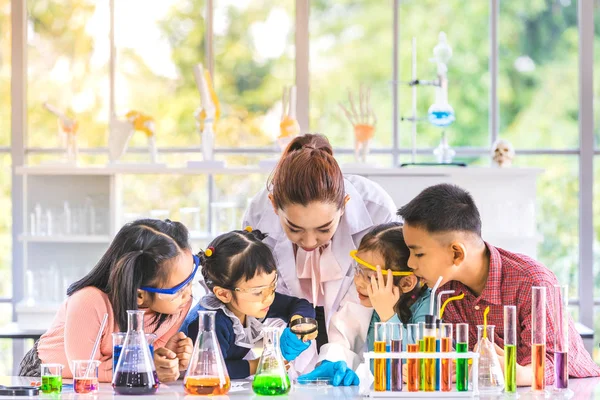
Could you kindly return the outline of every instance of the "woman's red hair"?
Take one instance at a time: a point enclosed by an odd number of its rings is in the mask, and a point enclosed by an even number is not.
[[[279,210],[290,204],[299,204],[305,206],[313,202],[322,202],[335,204],[339,209],[343,208],[345,195],[344,179],[340,168],[333,155],[333,150],[327,138],[319,134],[306,134],[293,139],[284,152],[270,179],[268,187],[272,194],[275,205]]]

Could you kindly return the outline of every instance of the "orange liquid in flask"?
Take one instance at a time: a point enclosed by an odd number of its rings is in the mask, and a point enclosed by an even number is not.
[[[203,376],[201,377],[190,377],[185,380],[184,388],[187,394],[196,395],[223,395],[228,393],[231,385],[229,377],[225,377],[223,385],[220,378],[215,376]]]

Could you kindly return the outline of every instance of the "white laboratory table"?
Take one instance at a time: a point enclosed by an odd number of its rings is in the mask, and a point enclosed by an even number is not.
[[[198,399],[203,397],[184,394],[182,380],[171,384],[162,384],[156,394],[149,396],[122,396],[114,394],[111,386],[107,383],[102,384],[99,392],[94,395],[87,394],[83,395],[76,394],[70,389],[65,390],[60,396],[42,394],[30,398],[49,399],[100,400],[116,398],[161,399]],[[279,396],[274,398],[287,398],[295,400],[351,399],[357,399],[364,398],[358,394],[358,387],[307,386],[295,385],[287,396]],[[584,379],[571,379],[569,383],[570,388],[573,392],[571,399],[600,399],[600,378],[588,378]],[[251,389],[251,382],[244,380],[233,381],[232,390],[225,396],[212,396],[211,399],[237,399],[248,398],[265,400],[270,397],[254,395]],[[532,399],[541,399],[545,397],[529,393],[529,387],[519,388],[518,397],[509,395],[489,396],[480,395],[478,399],[517,399],[521,400]],[[0,378],[0,385],[22,385],[27,386],[34,378],[5,376]],[[569,398],[555,395],[549,392],[545,399],[554,399]],[[22,399],[26,397],[0,397],[0,399]],[[439,394],[435,398],[439,399],[448,398]],[[64,380],[65,384],[71,380]]]

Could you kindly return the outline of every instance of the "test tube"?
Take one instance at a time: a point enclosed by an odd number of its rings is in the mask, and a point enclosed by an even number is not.
[[[410,358],[407,361],[407,390],[410,392],[417,392],[419,389],[419,374],[420,370],[419,363],[420,359]],[[419,353],[420,330],[418,324],[408,324],[407,327],[406,348],[408,353]]]
[[[569,325],[567,308],[568,306],[568,285],[554,285],[553,289],[554,309],[555,337],[554,357],[555,379],[555,390],[561,391],[568,389],[568,335]]]
[[[419,337],[418,335],[419,352],[425,352],[425,339],[424,341],[425,333],[425,322],[419,322],[418,325]],[[425,384],[425,362],[424,364],[425,359],[421,358],[418,360],[419,370],[419,390],[424,390]]]
[[[517,343],[516,320],[516,306],[512,305],[504,306],[504,355],[505,363],[504,361],[505,375],[505,393],[516,393],[517,389],[516,380],[516,353]]]
[[[469,373],[468,366],[468,359],[464,359],[458,358],[456,364],[456,383],[457,391],[468,391],[468,377]],[[469,325],[465,323],[458,323],[456,326],[456,353],[467,353],[469,350]]]
[[[441,358],[441,368],[440,387],[442,392],[447,392],[451,391],[451,382],[452,384],[451,375],[451,365],[452,360],[447,358]],[[452,324],[446,323],[442,323],[440,330],[440,341],[441,343],[440,348],[441,352],[450,353],[452,350],[452,346],[453,328]]]
[[[425,350],[428,353],[436,353],[436,334],[435,317],[432,315],[427,315],[426,319],[424,336]],[[426,391],[435,391],[436,373],[436,368],[435,359],[431,358],[426,358],[424,361],[425,376],[424,389]]]
[[[374,359],[374,391],[386,391],[386,387],[387,373],[386,369],[387,359]],[[377,353],[386,353],[387,335],[387,330],[386,323],[376,323],[375,328],[374,351]]]
[[[401,323],[388,323],[390,336],[389,338],[391,350],[391,352],[402,352],[403,327]],[[391,385],[387,387],[392,391],[402,391],[402,359],[391,359]]]
[[[441,352],[441,328],[442,320],[438,318],[435,318],[436,330],[436,339],[435,352]],[[435,386],[435,390],[438,391],[440,390],[441,382],[441,359],[435,359],[435,371],[436,375]],[[438,293],[438,300],[440,296]]]
[[[392,360],[388,358],[387,360],[386,358],[386,388],[389,392],[391,389],[392,385],[391,364]],[[391,352],[391,326],[390,322],[385,324],[386,332],[386,352],[389,353]]]
[[[533,368],[532,391],[545,391],[545,364],[546,342],[546,287],[534,287],[532,289],[532,315],[531,319],[532,331],[532,364]]]

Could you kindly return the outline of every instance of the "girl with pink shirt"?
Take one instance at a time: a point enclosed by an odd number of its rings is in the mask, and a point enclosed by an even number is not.
[[[71,361],[89,358],[104,316],[108,313],[108,318],[95,359],[100,361],[99,378],[100,382],[110,382],[112,378],[112,332],[127,331],[127,310],[145,310],[145,332],[156,334],[154,359],[159,380],[165,382],[177,380],[181,372],[186,369],[193,349],[191,340],[178,331],[191,306],[191,285],[199,266],[198,258],[192,254],[188,240],[188,230],[179,222],[145,219],[129,223],[122,227],[97,265],[84,277],[70,286],[67,292],[68,297],[63,303],[47,332],[39,339],[21,362],[20,375],[29,376],[40,376],[40,363],[59,363],[64,365],[63,378],[72,378]]]

